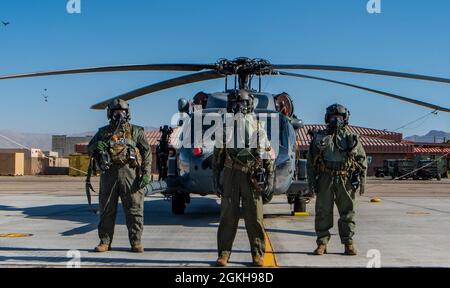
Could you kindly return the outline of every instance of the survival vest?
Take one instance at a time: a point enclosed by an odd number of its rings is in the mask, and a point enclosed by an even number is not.
[[[326,172],[334,175],[349,176],[357,169],[357,163],[354,157],[354,153],[358,144],[358,138],[355,134],[349,133],[345,128],[337,131],[331,134],[326,130],[320,130],[315,132],[314,141],[310,144],[316,146],[320,152],[314,157],[313,164],[317,172]]]

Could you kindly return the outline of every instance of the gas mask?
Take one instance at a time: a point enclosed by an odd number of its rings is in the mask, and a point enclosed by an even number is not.
[[[329,116],[329,120],[328,127],[331,129],[329,130],[335,131],[340,129],[344,127],[345,125],[344,116],[340,115],[333,115]]]
[[[111,117],[111,124],[116,128],[120,126],[128,121],[128,118],[127,111],[123,110],[114,110]]]
[[[231,112],[235,114],[239,113],[243,114],[247,114],[249,111],[249,105],[248,101],[244,101],[246,100],[242,101],[234,101],[231,106]]]

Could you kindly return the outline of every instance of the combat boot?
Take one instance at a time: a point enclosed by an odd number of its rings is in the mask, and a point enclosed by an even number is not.
[[[219,257],[216,262],[216,266],[223,267],[227,266],[229,258],[229,256],[223,255],[219,256]]]
[[[99,253],[106,252],[111,250],[111,246],[110,244],[106,244],[100,243],[100,244],[96,246],[94,250]]]
[[[264,258],[261,256],[258,255],[253,257],[253,266],[258,267],[263,267],[264,265]]]
[[[131,247],[131,252],[138,253],[143,253],[144,251],[144,247],[140,244],[133,244]]]
[[[343,244],[345,245],[345,249],[344,254],[349,256],[353,256],[357,255],[357,252],[353,244],[351,243],[346,243],[348,244]]]
[[[314,250],[313,254],[316,255],[320,255],[327,254],[327,248],[326,244],[318,244],[318,247]]]

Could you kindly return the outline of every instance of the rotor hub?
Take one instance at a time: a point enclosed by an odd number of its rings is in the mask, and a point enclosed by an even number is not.
[[[241,57],[233,60],[224,59],[220,59],[216,64],[216,71],[221,74],[227,76],[231,75],[235,75],[238,77],[239,89],[250,89],[251,80],[254,75],[258,76],[269,75],[273,74],[272,64],[268,60],[258,58],[252,59],[245,57]]]
[[[242,76],[259,75],[259,76],[263,75],[267,75],[271,74],[272,70],[272,64],[268,61],[264,59],[255,58],[257,59],[252,59],[245,57],[241,57],[233,60],[224,59],[220,59],[216,64],[216,71],[224,75],[237,75]]]

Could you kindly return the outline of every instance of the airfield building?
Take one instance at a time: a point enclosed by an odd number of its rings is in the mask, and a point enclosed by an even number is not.
[[[361,136],[362,143],[370,160],[368,175],[375,176],[375,168],[384,166],[382,161],[392,159],[429,159],[434,160],[450,152],[450,145],[445,143],[441,144],[435,144],[419,143],[403,140],[403,135],[400,133],[383,130],[353,126],[349,126],[351,131]],[[304,125],[306,126],[298,130],[297,137],[298,146],[300,150],[301,158],[306,158],[306,154],[309,148],[311,138],[308,134],[309,129],[324,129],[325,125]],[[448,171],[450,169],[450,155],[447,155],[445,162]]]
[[[76,137],[70,137],[66,135],[53,135],[52,138],[52,151],[58,152],[61,158],[62,157],[67,157],[72,154],[76,153],[75,148],[76,144],[85,142],[89,142],[92,138],[92,136]]]

